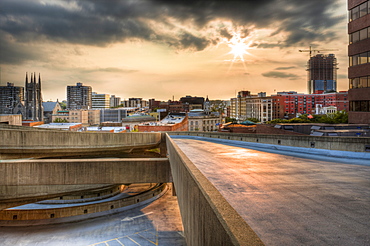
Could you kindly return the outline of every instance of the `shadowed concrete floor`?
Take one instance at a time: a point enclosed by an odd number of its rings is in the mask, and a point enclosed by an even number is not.
[[[333,158],[323,157],[319,160],[290,156],[260,151],[191,139],[174,139],[175,142],[188,157],[215,186],[228,201],[248,223],[266,245],[370,245],[370,167],[365,165],[355,165],[350,160],[333,161]]]
[[[104,246],[123,245],[127,246],[150,245],[170,246],[177,245],[186,245],[185,239],[182,235],[183,229],[177,201],[176,197],[172,196],[172,191],[168,190],[166,194],[157,200],[145,206],[141,206],[130,210],[104,217],[78,222],[55,225],[43,226],[15,227],[0,227],[0,245],[16,245],[61,246],[70,245],[77,246],[98,245]]]

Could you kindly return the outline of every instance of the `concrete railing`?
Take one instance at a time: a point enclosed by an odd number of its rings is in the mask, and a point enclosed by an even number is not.
[[[162,183],[171,182],[170,166],[167,158],[123,158],[121,159],[63,159],[29,160],[7,161],[2,161],[0,167],[0,185],[10,186],[25,185],[80,185],[85,184],[89,185],[96,184],[114,184],[137,183]]]
[[[12,129],[0,128],[0,159],[38,157],[66,156],[87,155],[106,155],[108,154],[113,155],[122,152],[128,153],[136,149],[140,149],[155,148],[159,146],[161,142],[161,133],[124,133],[120,134],[102,133],[57,131],[21,129]]]
[[[370,138],[358,137],[327,137],[323,136],[319,137],[314,136],[290,135],[253,134],[233,133],[211,132],[169,132],[168,135],[183,135],[205,137],[214,138],[225,139],[249,142],[258,143],[297,147],[310,148],[333,150],[345,151],[360,152],[370,152]]]
[[[175,189],[178,199],[186,240],[188,245],[196,246],[213,245],[264,245],[257,235],[237,212],[231,206],[214,186],[186,156],[172,140],[167,135],[167,147]]]

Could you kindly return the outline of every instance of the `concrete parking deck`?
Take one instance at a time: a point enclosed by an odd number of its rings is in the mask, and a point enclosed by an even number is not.
[[[318,160],[315,156],[309,155],[298,157],[290,156],[291,152],[286,152],[286,155],[264,152],[241,147],[230,146],[223,144],[192,139],[174,139],[174,141],[187,156],[213,184],[259,236],[266,245],[370,245],[370,168],[368,160],[362,160],[362,164],[351,159],[322,157]],[[232,145],[241,145],[241,141],[228,141]]]

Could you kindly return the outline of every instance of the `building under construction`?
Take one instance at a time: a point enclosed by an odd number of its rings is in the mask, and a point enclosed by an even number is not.
[[[307,70],[308,72],[308,94],[319,94],[327,92],[337,92],[337,61],[334,54],[325,55],[321,54],[317,54],[316,56],[312,56],[308,62]]]

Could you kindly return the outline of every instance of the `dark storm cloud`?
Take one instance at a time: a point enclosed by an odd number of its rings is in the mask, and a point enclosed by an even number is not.
[[[13,42],[12,43],[12,38],[7,34],[1,31],[0,32],[0,64],[19,64],[26,60],[29,61],[34,61],[39,60],[44,58],[43,54],[36,50],[31,49],[30,47],[24,44],[17,44]]]
[[[296,74],[282,72],[274,71],[269,71],[271,72],[267,72],[262,74],[264,77],[279,78],[289,78],[290,80],[294,80],[298,78],[300,76],[294,75]]]
[[[323,41],[336,38],[336,34],[329,30],[344,16],[333,16],[327,12],[338,5],[339,0],[312,0],[308,1],[286,0],[273,0],[213,1],[179,1],[174,0],[140,1],[120,1],[116,0],[104,1],[91,1],[83,0],[58,1],[59,4],[53,4],[53,1],[17,0],[2,0],[0,4],[0,30],[12,36],[16,42],[25,43],[46,39],[61,42],[99,46],[105,46],[117,42],[133,39],[147,40],[171,45],[177,49],[187,49],[199,51],[218,42],[218,38],[208,36],[201,32],[212,20],[231,20],[234,26],[242,26],[246,28],[240,30],[244,36],[250,35],[250,26],[257,28],[267,28],[272,25],[276,28],[277,23],[280,26],[272,36],[284,31],[287,35],[287,39],[277,44],[265,42],[253,45],[262,48],[266,46],[275,47],[283,47],[295,45],[309,44],[316,41]],[[217,27],[218,36],[230,39],[232,34],[224,27]],[[198,30],[187,30],[174,24],[171,20],[185,25],[190,22],[194,24]],[[159,33],[156,28],[157,24],[174,31],[169,34]]]

